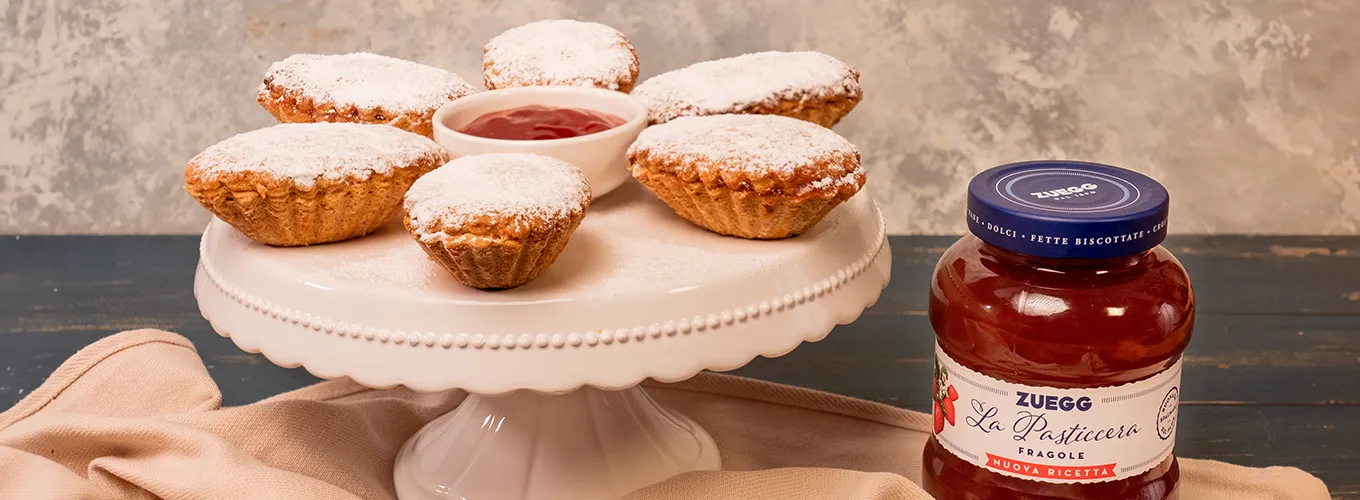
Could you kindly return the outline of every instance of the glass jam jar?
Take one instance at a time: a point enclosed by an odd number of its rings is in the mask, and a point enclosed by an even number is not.
[[[923,487],[937,499],[1176,499],[1179,469],[1172,451],[1175,440],[1182,354],[1190,339],[1194,315],[1194,295],[1185,269],[1161,244],[1166,235],[1169,194],[1157,181],[1129,170],[1087,162],[1041,161],[1002,165],[979,174],[969,185],[967,222],[970,232],[945,252],[932,277],[929,316],[937,338],[933,399],[934,433],[923,450]]]

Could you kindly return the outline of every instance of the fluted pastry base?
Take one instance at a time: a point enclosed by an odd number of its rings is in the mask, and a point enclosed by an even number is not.
[[[712,438],[694,422],[659,405],[638,386],[617,392],[586,388],[558,395],[521,391],[494,397],[471,395],[454,411],[431,422],[409,440],[398,455],[394,475],[397,494],[401,500],[495,499],[500,500],[560,500],[617,498],[632,491],[687,471],[718,469],[719,454]]]

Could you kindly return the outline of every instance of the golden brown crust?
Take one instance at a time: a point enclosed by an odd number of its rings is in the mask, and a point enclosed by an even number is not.
[[[699,179],[685,180],[673,174],[649,169],[644,166],[634,165],[632,175],[683,218],[716,233],[750,239],[777,239],[796,236],[809,230],[834,208],[854,195],[859,187],[829,190],[813,189],[800,194],[777,190],[757,192],[744,186],[731,186],[722,182],[721,177],[709,183]],[[864,180],[861,172],[856,184],[862,186]]]
[[[642,172],[668,175],[684,182],[751,192],[760,195],[784,195],[798,197],[851,197],[862,187],[866,179],[860,164],[859,151],[839,152],[823,157],[810,158],[810,163],[803,169],[756,171],[739,168],[740,159],[715,159],[699,155],[681,154],[669,154],[644,148],[629,151],[629,160],[635,178]],[[853,184],[848,182],[819,182],[820,181],[853,178]]]
[[[508,72],[502,72],[495,60],[491,58],[488,51],[484,49],[483,66],[484,86],[489,90],[518,87],[563,85],[563,83],[540,78],[532,79],[522,79]],[[628,50],[633,60],[628,76],[614,79],[600,78],[589,78],[593,87],[616,91],[629,94],[636,84],[639,72],[638,56],[633,46],[625,42],[619,45]]]
[[[271,81],[266,80],[257,91],[257,102],[281,123],[344,122],[353,123],[385,124],[428,137],[432,137],[432,118],[438,106],[413,112],[393,112],[377,107],[358,107],[352,104],[340,104],[328,101],[324,102],[316,102],[299,91],[276,85]]]
[[[795,236],[811,229],[833,208],[854,196],[867,181],[857,148],[842,137],[819,125],[789,117],[740,115],[682,117],[665,124],[648,127],[630,147],[628,154],[632,176],[654,193],[684,219],[720,234],[756,239],[773,239]]]
[[[728,114],[711,116],[682,117],[667,123],[646,128],[630,147],[627,154],[635,177],[641,172],[668,174],[682,181],[751,192],[762,195],[816,196],[821,197],[851,196],[861,188],[865,179],[859,151],[852,143],[827,128],[791,117]]]
[[[779,115],[803,120],[830,128],[851,112],[863,98],[863,90],[859,83],[859,73],[853,66],[822,53],[804,51],[798,52],[765,51],[698,63],[655,76],[640,84],[632,93],[648,107],[650,124],[662,124],[685,116],[706,116],[731,114]]]
[[[190,162],[186,168],[185,190],[206,209],[253,240],[276,246],[298,246],[341,241],[369,234],[387,224],[400,209],[404,193],[417,178],[442,164],[447,159],[440,151],[409,165],[398,166],[385,173],[372,173],[365,179],[318,179],[309,187],[300,187],[293,180],[255,171],[209,172],[211,166]]]
[[[436,225],[435,232],[419,231],[412,226],[409,214],[404,219],[404,224],[415,240],[429,256],[443,267],[459,282],[469,287],[481,289],[505,289],[520,286],[534,279],[555,262],[584,217],[584,206],[582,211],[551,221],[538,220],[530,224],[497,224],[489,218],[481,218],[462,226],[456,231],[441,224]]]
[[[738,109],[735,113],[744,114],[762,114],[786,116],[799,119],[820,125],[827,128],[831,128],[852,111],[862,99],[864,93],[857,86],[852,94],[834,94],[823,97],[809,96],[797,100],[789,99],[781,99],[774,101],[763,101]]]
[[[403,224],[423,249],[458,281],[468,286],[481,289],[503,289],[521,285],[535,278],[554,262],[584,218],[591,199],[588,180],[578,167],[556,158],[531,154],[514,153],[464,156],[454,160],[419,180],[405,194]]]
[[[455,221],[444,218],[437,218],[418,235],[425,236],[432,235],[443,238],[457,238],[467,236],[483,237],[498,240],[521,240],[530,238],[533,233],[544,231],[563,231],[575,227],[583,217],[588,207],[588,202],[581,205],[580,209],[560,216],[544,216],[540,214],[525,214],[521,213],[507,214],[481,214],[462,217]],[[408,228],[415,234],[416,228]]]
[[[739,114],[776,115],[794,118],[817,124],[830,129],[852,111],[863,98],[863,91],[856,86],[853,93],[838,93],[821,96],[809,93],[791,98],[781,98],[750,103],[730,110],[721,112],[692,109],[686,111],[682,116],[708,116],[722,114]],[[655,125],[670,121],[675,118],[665,118],[653,116],[649,123]]]

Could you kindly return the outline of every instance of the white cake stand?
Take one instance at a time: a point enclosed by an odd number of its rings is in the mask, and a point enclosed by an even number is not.
[[[639,186],[630,182],[595,203],[558,262],[528,286],[486,293],[461,286],[424,255],[399,224],[350,242],[298,248],[274,248],[255,243],[216,219],[203,234],[194,291],[202,313],[220,334],[284,367],[302,366],[322,378],[348,377],[374,389],[402,385],[421,391],[467,390],[471,395],[454,411],[431,422],[408,441],[396,462],[395,487],[400,499],[610,499],[686,471],[719,468],[719,454],[711,438],[692,421],[657,404],[637,385],[644,380],[680,381],[705,369],[734,370],[757,356],[777,357],[806,341],[821,340],[835,325],[849,323],[876,301],[889,276],[890,258],[880,212],[866,192],[856,195],[805,236],[779,241],[752,241],[720,236],[688,224]]]

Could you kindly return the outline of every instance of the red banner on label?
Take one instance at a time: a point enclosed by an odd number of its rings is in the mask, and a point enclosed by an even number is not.
[[[1080,466],[1062,466],[1030,463],[1002,457],[987,453],[987,467],[1008,472],[1037,478],[1054,479],[1067,479],[1072,480],[1110,478],[1115,476],[1115,464]]]

